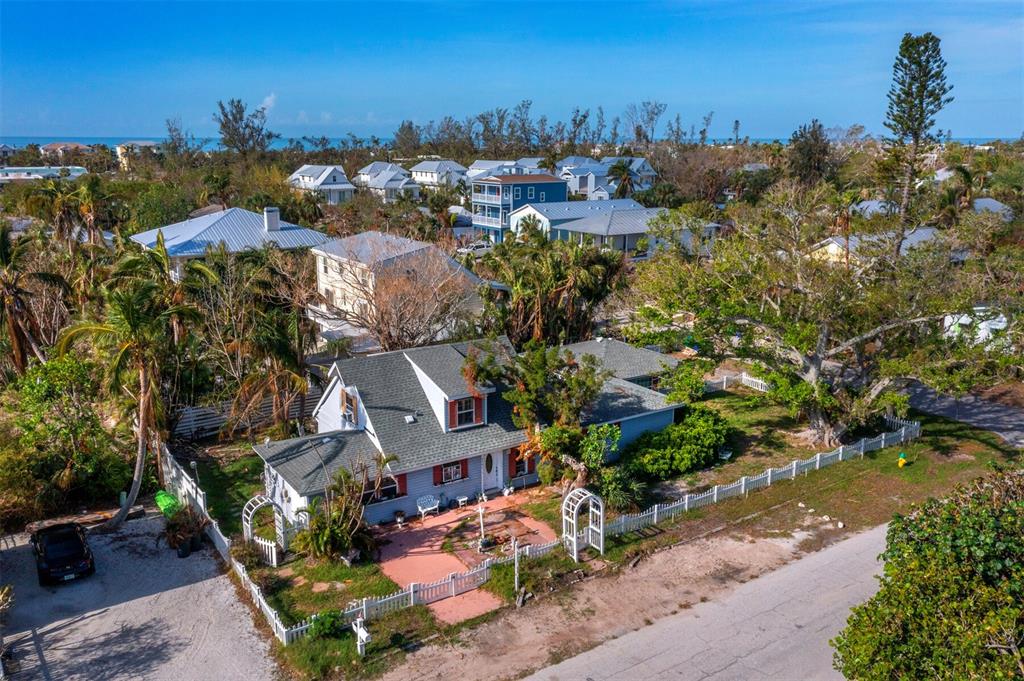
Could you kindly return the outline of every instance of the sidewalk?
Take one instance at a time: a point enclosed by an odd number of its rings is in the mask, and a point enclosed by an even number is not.
[[[920,411],[963,422],[995,433],[1012,446],[1024,449],[1024,410],[988,401],[974,395],[966,395],[958,400],[949,396],[941,395],[919,383],[913,383],[906,391],[909,396],[911,406]]]

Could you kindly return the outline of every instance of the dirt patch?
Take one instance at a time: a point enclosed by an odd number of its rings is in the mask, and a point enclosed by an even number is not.
[[[988,401],[996,402],[1005,406],[1020,408],[1024,408],[1024,383],[1017,381],[1010,381],[1003,384],[999,385],[978,393],[980,397]]]
[[[783,565],[799,553],[795,538],[761,539],[753,543],[742,533],[736,536],[715,536],[649,555],[633,569],[625,569],[578,584],[565,598],[560,591],[521,610],[509,610],[493,620],[460,634],[457,640],[431,645],[411,654],[402,664],[385,675],[384,679],[444,679],[456,677],[466,681],[516,678],[529,671],[575,655],[603,641],[627,633],[702,600],[710,599],[735,585]]]

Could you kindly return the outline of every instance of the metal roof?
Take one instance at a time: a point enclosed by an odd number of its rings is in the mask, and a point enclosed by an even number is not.
[[[626,209],[643,209],[644,207],[633,199],[613,199],[602,201],[574,201],[539,203],[530,203],[515,210],[511,214],[531,208],[549,220],[574,220],[597,214]]]
[[[367,231],[347,237],[331,240],[313,250],[318,253],[357,261],[369,266],[424,249],[435,247],[431,244],[400,236],[382,233],[378,231]]]
[[[467,169],[460,164],[451,160],[443,159],[441,160],[433,160],[423,161],[412,167],[410,171],[417,172],[453,172],[464,173]]]
[[[349,182],[344,170],[340,165],[315,165],[307,164],[302,166],[289,177],[289,182],[295,185],[305,180],[313,186],[329,185],[336,188],[355,188]],[[328,176],[336,178],[333,182],[328,180]]]
[[[228,252],[234,253],[273,245],[286,250],[319,246],[330,238],[318,231],[281,221],[279,230],[269,231],[264,228],[264,215],[234,207],[223,211],[205,215],[133,235],[131,239],[147,248],[153,248],[157,241],[157,235],[162,231],[168,254],[174,257],[198,257],[204,255],[207,249],[223,244]]]
[[[408,172],[403,169],[400,168],[396,169],[389,169],[373,175],[368,184],[368,188],[381,189],[398,189],[418,187],[419,185],[408,176]]]
[[[663,208],[641,208],[637,209],[624,209],[608,211],[560,224],[558,229],[603,236],[617,236],[627,234],[647,233],[650,220],[667,210]]]

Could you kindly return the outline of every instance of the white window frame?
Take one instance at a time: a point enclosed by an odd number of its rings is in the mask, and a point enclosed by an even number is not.
[[[472,397],[455,400],[456,406],[456,428],[466,427],[472,425],[476,422],[475,401]],[[461,420],[462,416],[467,414],[469,415],[469,421],[464,423]],[[469,409],[464,409],[463,405],[468,402]]]
[[[517,186],[514,189],[514,196],[512,196],[516,199],[521,199],[521,187]]]
[[[513,477],[522,477],[528,474],[528,459],[525,457],[518,456],[515,463],[515,468]]]
[[[363,493],[363,505],[369,505],[388,501],[406,496],[405,494],[399,494],[397,479],[390,477],[386,477],[382,482],[379,492],[374,494],[372,489]]]
[[[533,199],[535,195],[535,187],[531,186],[527,188],[527,198],[529,199]]]
[[[539,200],[542,202],[546,201],[545,200],[545,192],[540,192],[539,195]]]
[[[462,465],[461,461],[455,461],[457,462],[442,464],[442,475],[441,480],[442,484],[445,484],[458,481],[463,479],[462,474]]]

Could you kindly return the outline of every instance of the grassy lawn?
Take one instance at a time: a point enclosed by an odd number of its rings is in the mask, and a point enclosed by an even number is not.
[[[544,523],[554,531],[557,537],[562,531],[561,504],[562,500],[560,494],[554,493],[544,498],[532,502],[524,503],[520,506],[521,510],[536,519]]]
[[[590,563],[574,563],[568,553],[559,547],[542,557],[533,559],[521,559],[520,564],[520,588],[525,587],[528,593],[539,594],[549,592],[568,584],[591,572],[594,566]],[[481,587],[501,598],[507,603],[514,603],[516,596],[514,586],[514,565],[510,563],[492,567],[490,579]]]
[[[226,537],[242,532],[241,513],[245,503],[253,496],[262,491],[264,486],[261,477],[264,467],[262,460],[257,455],[244,455],[231,461],[223,460],[203,461],[199,463],[198,472],[200,485],[207,494],[208,511],[217,521]],[[274,538],[272,529],[269,538]]]
[[[845,528],[832,527],[804,540],[803,548],[810,550],[839,536],[885,523],[896,513],[906,513],[914,504],[949,492],[955,486],[991,471],[993,465],[1020,466],[1020,452],[1007,447],[997,436],[954,421],[914,412],[910,417],[922,421],[923,437],[903,445],[868,453],[864,457],[845,461],[751,493],[745,498],[735,498],[677,517],[673,522],[634,534],[610,538],[607,543],[605,559],[616,563],[650,549],[696,537],[710,530],[735,523],[754,536],[785,536],[801,529],[811,517],[829,516],[844,523]],[[730,482],[742,475],[743,457],[713,469],[722,482]],[[901,470],[897,465],[898,453],[905,452],[910,463]],[[758,463],[751,472],[762,471],[765,466]]]
[[[377,597],[389,595],[401,589],[384,574],[376,563],[358,563],[350,567],[340,562],[320,562],[310,565],[301,557],[279,568],[263,567],[256,568],[251,571],[253,578],[264,585],[264,594],[269,604],[277,610],[285,624],[290,626],[306,619],[311,615],[327,609],[343,609],[352,601],[367,597]],[[324,590],[314,591],[314,585],[327,585]]]
[[[415,606],[374,619],[370,624],[372,638],[364,658],[358,657],[354,636],[350,632],[339,638],[314,639],[305,637],[286,647],[278,647],[279,655],[285,665],[296,671],[301,678],[310,679],[337,678],[363,678],[378,675],[397,662],[393,652],[415,644],[437,631],[437,625],[429,609],[424,606]]]

